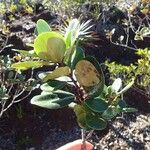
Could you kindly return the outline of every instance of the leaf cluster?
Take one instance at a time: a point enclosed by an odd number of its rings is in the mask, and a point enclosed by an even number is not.
[[[53,67],[52,71],[40,73],[39,76],[43,83],[40,87],[42,91],[40,95],[34,96],[31,100],[31,104],[50,109],[57,109],[68,106],[74,109],[77,119],[78,123],[80,127],[89,130],[94,130],[92,129],[100,130],[104,129],[107,125],[107,121],[113,118],[119,113],[124,112],[131,112],[136,110],[128,107],[125,102],[121,99],[121,95],[132,86],[133,82],[129,83],[125,88],[121,89],[122,83],[121,79],[116,79],[113,84],[107,87],[105,84],[105,80],[103,72],[100,65],[94,57],[89,56],[85,56],[83,49],[80,48],[78,44],[80,40],[84,39],[84,37],[90,33],[86,31],[88,31],[89,27],[89,21],[82,23],[77,19],[74,19],[70,21],[68,26],[65,28],[63,33],[52,31],[48,24],[43,20],[39,19],[37,23],[36,28],[36,33],[37,35],[33,45],[33,50],[28,52],[20,51],[21,54],[25,54],[30,56],[31,61],[25,61],[21,60],[20,62],[12,64],[11,67],[17,70],[25,70],[31,68],[36,68],[46,66],[49,68]]]

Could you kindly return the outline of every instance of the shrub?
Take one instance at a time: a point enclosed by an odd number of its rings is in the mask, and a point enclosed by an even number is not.
[[[0,93],[0,119],[4,113],[5,112],[14,104],[19,102],[27,98],[31,93],[36,86],[36,82],[38,82],[33,79],[33,72],[31,69],[31,76],[30,74],[28,80],[25,75],[18,73],[20,72],[16,72],[10,68],[11,64],[15,61],[12,60],[15,59],[21,58],[19,56],[15,56],[13,59],[9,57],[10,56],[0,56]]]
[[[150,67],[149,69],[150,63],[150,52],[148,48],[144,48],[146,49],[138,49],[136,52],[136,54],[140,56],[140,57],[135,64],[131,64],[128,66],[123,65],[113,62],[109,63],[107,60],[106,65],[107,65],[111,75],[111,78],[121,77],[123,79],[124,83],[124,84],[128,84],[133,77],[135,80],[135,87],[136,87],[142,90],[149,99],[150,97],[150,79],[149,81],[150,73]]]
[[[129,83],[126,87],[122,88],[122,83],[121,79],[116,79],[112,85],[108,86],[105,85],[105,79],[102,71],[101,66],[94,57],[89,56],[85,56],[84,51],[80,48],[78,43],[85,38],[90,36],[88,30],[90,28],[89,21],[81,24],[79,20],[75,19],[70,21],[68,26],[64,30],[63,34],[53,31],[51,29],[45,21],[40,19],[37,23],[36,30],[38,34],[34,41],[33,48],[35,50],[27,52],[31,55],[32,60],[21,62],[15,63],[10,67],[20,70],[25,70],[31,68],[35,68],[43,66],[46,66],[50,68],[54,67],[53,71],[45,72],[39,74],[39,78],[41,78],[43,82],[41,86],[42,91],[40,95],[34,96],[31,100],[31,104],[50,109],[57,109],[68,106],[72,108],[76,114],[78,123],[81,128],[88,130],[100,130],[104,129],[107,125],[107,121],[111,119],[121,112],[131,112],[136,110],[132,108],[128,108],[124,100],[121,99],[121,95],[133,85],[133,81]],[[22,53],[23,51],[19,51]]]

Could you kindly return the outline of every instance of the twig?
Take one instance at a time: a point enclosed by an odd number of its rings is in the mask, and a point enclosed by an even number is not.
[[[6,104],[7,100],[6,99],[3,103],[1,102],[2,107],[1,105],[0,115],[0,119],[2,117],[3,113],[7,111],[14,103],[17,103],[25,99],[30,95],[33,90],[33,89],[29,91],[29,93],[25,96],[22,98],[17,100],[17,98],[23,94],[26,90],[28,88],[25,88],[21,89],[21,90],[17,88],[10,103],[6,106]],[[7,95],[10,95],[11,91],[14,86],[14,84],[12,83],[7,93]],[[32,68],[31,74],[31,78],[33,78],[33,70]],[[16,79],[18,73],[16,72],[14,79],[15,78]]]
[[[86,137],[86,131],[83,129],[81,129],[82,142],[81,150],[86,150],[86,140],[85,135]]]
[[[133,50],[136,50],[136,48],[131,47],[127,45],[118,43],[113,42],[111,38],[110,37],[110,42],[115,45],[119,46]]]
[[[86,141],[91,137],[94,131],[95,130],[93,130],[89,132],[86,137]]]
[[[9,95],[14,85],[13,82],[8,90],[7,94]],[[14,78],[15,80],[18,74],[16,71]]]

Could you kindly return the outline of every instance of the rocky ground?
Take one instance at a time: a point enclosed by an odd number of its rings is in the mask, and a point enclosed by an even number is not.
[[[123,116],[118,116],[113,122],[109,122],[109,127],[104,131],[96,131],[91,134],[92,135],[88,137],[89,142],[93,143],[94,145],[94,149],[99,150],[149,150],[150,144],[150,114],[142,114],[138,112],[139,113],[125,114],[121,115]],[[76,127],[66,132],[64,132],[60,130],[52,130],[49,135],[46,139],[43,144],[43,149],[51,150],[59,147],[59,146],[72,141],[81,137],[80,133],[80,129]]]
[[[122,116],[124,117],[119,117],[112,123],[114,124],[110,124],[110,128],[108,133],[103,137],[102,137],[97,145],[97,149],[104,150],[104,149],[115,150],[149,150],[150,144],[150,115],[142,114],[136,113],[138,114],[126,114]],[[98,139],[99,139],[98,135],[97,138]]]
[[[114,121],[110,122],[109,121],[109,125],[107,129],[103,131],[95,131],[88,137],[88,141],[92,143],[94,145],[94,149],[99,150],[149,150],[150,144],[150,114],[141,114],[139,111],[138,113],[126,114],[117,117]],[[77,139],[81,138],[81,132],[79,127],[75,125],[68,129],[63,129],[60,127],[56,127],[55,125],[55,128],[46,127],[45,132],[43,128],[43,134],[42,136],[45,138],[41,138],[41,142],[40,140],[38,146],[33,144],[30,140],[31,137],[26,138],[18,143],[16,135],[13,131],[6,134],[0,136],[0,150],[50,150],[54,150],[60,146]],[[35,136],[41,136],[40,133],[38,134]],[[38,137],[37,137],[36,142],[38,142]],[[41,128],[41,125],[38,127]],[[31,134],[35,134],[34,132]],[[22,147],[25,146],[26,144],[26,147]],[[45,124],[47,124],[46,121]]]

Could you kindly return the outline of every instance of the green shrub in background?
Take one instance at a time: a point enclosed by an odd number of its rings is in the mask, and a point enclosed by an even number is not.
[[[135,64],[131,64],[128,66],[126,66],[112,62],[111,63],[107,61],[106,64],[107,65],[111,75],[112,80],[113,79],[117,77],[121,77],[123,79],[124,83],[124,84],[128,84],[131,80],[133,78],[135,78],[135,86],[139,88],[139,89],[143,89],[144,92],[147,97],[150,98],[150,79],[149,81],[150,75],[150,50],[147,48],[143,49],[138,49],[136,52],[136,54],[140,56],[140,57]]]
[[[15,71],[11,69],[11,64],[15,61],[12,59],[20,59],[20,57],[18,56],[13,57],[15,58],[11,58],[8,56],[0,56],[0,119],[4,113],[13,105],[21,101],[26,99],[36,87],[37,83],[38,82],[34,80],[33,75],[33,70],[28,74],[29,76],[28,78],[23,74],[18,73],[20,72],[15,72]]]
[[[33,13],[33,9],[32,6],[34,6],[35,2],[36,1],[21,0],[7,0],[9,1],[5,0],[7,1],[0,1],[0,4],[1,8],[0,13],[3,14],[6,12],[11,12],[13,14],[17,11],[19,12],[22,11],[20,12],[24,11],[24,13],[29,13],[29,14]],[[10,19],[11,21],[13,16],[11,15],[10,15]]]
[[[113,118],[118,114],[122,112],[132,112],[136,110],[132,108],[128,108],[125,102],[121,97],[122,94],[132,86],[133,82],[132,80],[126,87],[122,88],[122,82],[120,78],[116,79],[112,85],[108,86],[105,85],[105,79],[102,71],[101,66],[94,57],[89,56],[85,56],[84,51],[80,48],[78,43],[85,38],[89,37],[90,33],[89,34],[88,29],[92,26],[89,26],[89,21],[82,23],[76,19],[71,20],[68,25],[64,30],[63,34],[55,31],[51,31],[51,29],[45,21],[40,19],[37,23],[36,30],[38,34],[34,42],[32,51],[20,51],[20,53],[25,53],[31,56],[31,60],[15,63],[11,67],[19,71],[24,70],[31,68],[36,68],[46,66],[50,68],[54,68],[52,71],[40,73],[38,76],[44,82],[40,87],[42,91],[40,95],[34,96],[31,100],[31,104],[50,109],[57,109],[68,106],[73,109],[76,115],[79,126],[84,129],[89,130],[101,130],[107,127],[107,121]]]

